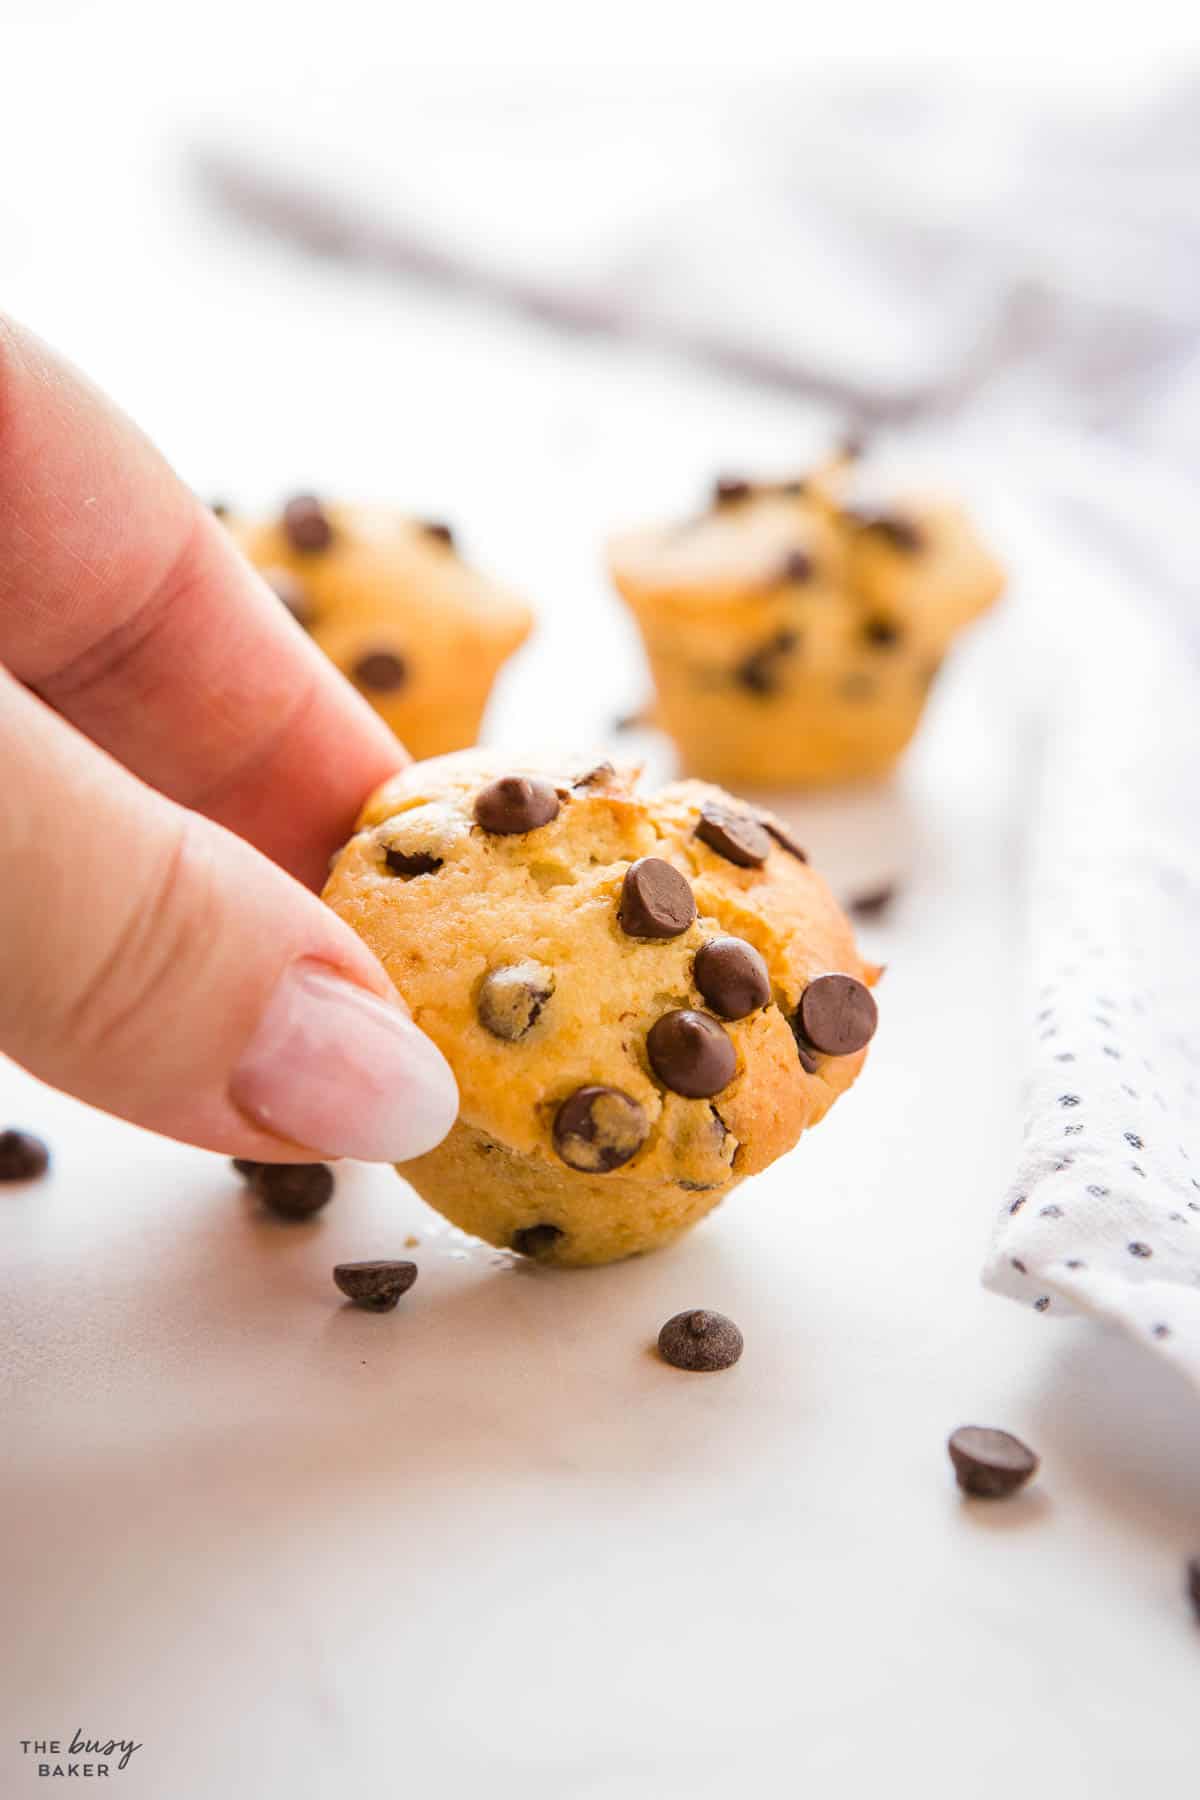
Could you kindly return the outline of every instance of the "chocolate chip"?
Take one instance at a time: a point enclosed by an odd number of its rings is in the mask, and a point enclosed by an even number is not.
[[[321,502],[315,495],[301,494],[288,500],[283,510],[282,523],[285,536],[294,551],[307,554],[323,552],[333,543],[334,530]]]
[[[815,573],[815,566],[811,555],[805,550],[797,548],[788,552],[779,568],[778,580],[785,584],[801,584],[809,582]]]
[[[231,506],[223,500],[217,499],[209,502],[209,509],[214,517],[222,521],[231,515]]]
[[[453,548],[455,541],[453,529],[446,523],[441,521],[423,521],[422,528],[427,535],[449,548]]]
[[[781,630],[769,641],[752,652],[735,668],[734,679],[749,691],[761,696],[769,696],[777,691],[781,682],[780,661],[800,643],[799,634],[789,630]]]
[[[742,1019],[767,1004],[771,996],[770,979],[766,964],[759,952],[743,940],[729,935],[708,940],[698,951],[693,964],[693,976],[700,993],[717,1014],[728,1020]]]
[[[855,916],[862,918],[874,918],[886,911],[896,897],[897,890],[894,884],[886,883],[877,888],[866,890],[851,898],[848,903],[849,909]]]
[[[760,867],[766,860],[771,846],[766,831],[753,817],[716,802],[707,802],[702,807],[695,835],[727,860],[741,867]]]
[[[733,1078],[737,1061],[733,1044],[721,1024],[708,1014],[689,1009],[676,1009],[661,1016],[650,1029],[646,1042],[650,1063],[660,1080],[672,1091],[688,1098],[706,1098],[721,1092]]]
[[[354,663],[351,671],[352,677],[359,685],[371,691],[381,693],[398,691],[405,684],[408,674],[407,666],[403,658],[390,650],[377,649],[363,653]]]
[[[255,1171],[250,1180],[251,1188],[267,1209],[279,1217],[295,1220],[307,1219],[324,1207],[332,1196],[334,1185],[333,1172],[323,1163],[301,1164],[277,1164],[263,1163]]]
[[[721,475],[714,484],[713,499],[715,505],[720,506],[741,501],[749,497],[753,490],[750,482],[742,478]]]
[[[563,1101],[557,1110],[553,1130],[556,1150],[563,1161],[575,1169],[592,1173],[606,1173],[628,1162],[643,1145],[648,1135],[649,1125],[643,1108],[635,1099],[615,1088],[599,1085],[587,1085],[576,1090]]]
[[[1186,1565],[1185,1572],[1186,1587],[1196,1618],[1200,1622],[1200,1556],[1190,1558]]]
[[[19,1182],[33,1179],[45,1173],[51,1160],[48,1148],[40,1138],[28,1132],[12,1128],[0,1131],[0,1182]]]
[[[510,1246],[519,1254],[529,1257],[539,1257],[551,1250],[565,1234],[561,1228],[549,1223],[542,1223],[535,1225],[521,1228],[514,1232]]]
[[[391,873],[405,877],[414,877],[437,872],[443,865],[443,859],[428,852],[421,851],[409,853],[390,847],[385,847],[385,859],[387,868]]]
[[[1027,1482],[1040,1465],[1038,1456],[1016,1437],[1002,1430],[966,1425],[955,1431],[948,1440],[948,1449],[959,1487],[967,1494],[988,1498],[1004,1498],[1014,1493]]]
[[[677,1313],[662,1326],[658,1338],[658,1350],[663,1359],[674,1367],[693,1372],[712,1372],[728,1368],[737,1362],[743,1352],[744,1342],[740,1329],[724,1315],[700,1309]]]
[[[312,607],[301,581],[288,569],[281,567],[270,567],[262,571],[263,578],[274,594],[298,623],[307,628],[312,616]]]
[[[492,1036],[513,1043],[525,1037],[537,1022],[556,985],[554,971],[539,962],[530,959],[493,969],[485,976],[478,995],[477,1012],[480,1022]]]
[[[925,536],[915,522],[901,515],[882,511],[877,512],[849,509],[845,515],[862,532],[878,537],[894,549],[909,554],[919,553],[925,546]]]
[[[584,773],[573,778],[570,785],[576,789],[599,784],[615,776],[615,769],[610,760],[598,763]]]
[[[657,940],[670,939],[686,931],[696,918],[696,906],[691,887],[686,877],[669,863],[657,857],[642,857],[629,866],[624,876],[618,910],[618,920],[622,930],[630,937]]]
[[[548,824],[556,817],[559,810],[559,800],[554,788],[548,781],[535,777],[505,776],[491,783],[477,794],[474,806],[474,818],[484,830],[496,835],[521,835]]]
[[[232,1166],[237,1173],[247,1179],[253,1178],[259,1170],[266,1165],[259,1161],[241,1158],[232,1158]]]
[[[877,1024],[877,1006],[868,988],[854,977],[837,973],[819,976],[809,983],[801,996],[798,1011],[799,1027],[808,1043],[817,1051],[830,1055],[847,1055],[862,1049],[873,1037]]]
[[[796,1043],[798,1058],[804,1071],[809,1074],[815,1073],[818,1067],[818,1059],[804,1039],[797,1027],[797,1019],[793,1016],[789,1022],[791,1026],[794,1039]]]
[[[778,820],[769,815],[761,814],[758,821],[773,840],[785,851],[806,865],[809,860],[807,853]]]
[[[902,640],[903,634],[901,626],[895,621],[881,614],[871,614],[862,623],[862,636],[869,645],[878,648],[890,648],[895,646]]]
[[[340,1291],[357,1306],[373,1312],[385,1312],[395,1308],[400,1298],[410,1289],[417,1278],[418,1268],[414,1262],[401,1260],[369,1260],[340,1263],[333,1268],[333,1280]]]

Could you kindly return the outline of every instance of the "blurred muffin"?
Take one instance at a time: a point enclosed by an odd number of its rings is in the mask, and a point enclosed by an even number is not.
[[[804,479],[770,483],[727,479],[718,482],[708,511],[690,521],[623,533],[610,543],[610,573],[640,627],[657,689],[654,717],[676,741],[685,772],[707,779],[771,786],[816,784],[879,775],[888,769],[913,736],[931,683],[956,632],[998,598],[1005,576],[960,508],[946,500],[925,496],[868,506],[848,502],[853,455],[846,450]]]
[[[388,507],[326,505],[311,495],[291,498],[278,517],[258,523],[225,516],[234,539],[312,638],[363,694],[417,759],[474,744],[490,691],[501,665],[529,635],[533,617],[524,603],[462,562],[448,526],[414,519]]]

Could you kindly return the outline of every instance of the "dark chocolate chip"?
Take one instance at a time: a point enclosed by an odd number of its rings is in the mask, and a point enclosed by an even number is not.
[[[728,1368],[737,1362],[743,1352],[744,1342],[740,1329],[724,1315],[696,1308],[676,1314],[662,1326],[658,1339],[659,1354],[672,1366],[691,1372],[712,1372]]]
[[[783,584],[801,584],[809,582],[815,573],[815,566],[811,555],[805,550],[797,548],[788,552],[779,568],[778,580]]]
[[[505,776],[491,783],[477,794],[474,806],[474,818],[484,830],[496,835],[520,835],[549,824],[559,812],[559,800],[552,783],[537,777]]]
[[[753,490],[750,482],[746,479],[728,476],[721,476],[715,481],[713,493],[714,504],[720,506],[744,500],[750,496]]]
[[[851,898],[848,903],[849,909],[855,916],[863,918],[874,918],[885,912],[895,899],[897,890],[894,884],[886,883],[876,888],[867,890]]]
[[[282,521],[285,536],[293,549],[301,553],[319,553],[328,549],[333,542],[334,530],[321,502],[315,495],[301,494],[288,500],[283,510]]]
[[[513,1250],[524,1256],[536,1258],[551,1250],[565,1234],[561,1228],[549,1223],[540,1223],[535,1225],[521,1228],[514,1232],[511,1243]]]
[[[955,1431],[948,1440],[948,1449],[959,1487],[967,1494],[988,1498],[1004,1498],[1014,1493],[1030,1479],[1039,1466],[1039,1457],[1020,1440],[1003,1430],[966,1425]]]
[[[925,546],[925,537],[919,527],[910,519],[898,514],[881,511],[877,512],[849,509],[845,516],[863,532],[878,537],[894,549],[909,554],[919,553]]]
[[[282,567],[269,567],[262,571],[264,580],[287,610],[301,625],[307,627],[312,617],[312,607],[302,583],[290,570]]]
[[[301,1164],[276,1164],[264,1163],[257,1168],[251,1178],[251,1188],[267,1209],[279,1217],[295,1220],[307,1219],[324,1207],[332,1196],[334,1185],[333,1172],[323,1163]]]
[[[358,685],[373,692],[385,693],[396,692],[405,684],[408,674],[407,666],[403,657],[385,648],[364,652],[355,662],[351,671],[352,677]]]
[[[804,1071],[809,1074],[815,1073],[818,1067],[818,1059],[811,1048],[804,1039],[798,1027],[796,1018],[794,1017],[789,1021],[797,1048],[798,1058]]]
[[[217,499],[210,502],[209,509],[215,518],[222,521],[229,517],[232,509],[226,501]]]
[[[254,1177],[261,1168],[265,1166],[262,1162],[256,1160],[240,1158],[232,1158],[232,1166],[237,1173],[248,1180]]]
[[[1200,1556],[1190,1558],[1186,1565],[1185,1574],[1186,1589],[1194,1612],[1198,1621],[1200,1621]]]
[[[410,1289],[417,1278],[418,1268],[414,1262],[402,1260],[369,1260],[340,1263],[333,1268],[333,1280],[340,1291],[355,1305],[373,1312],[385,1312],[395,1308],[400,1298]]]
[[[862,623],[862,636],[869,645],[878,648],[893,648],[902,640],[903,634],[902,628],[896,621],[882,614],[870,614]]]
[[[587,1085],[576,1090],[561,1103],[555,1117],[553,1130],[556,1150],[563,1161],[575,1169],[592,1173],[606,1173],[629,1161],[643,1145],[648,1135],[649,1125],[643,1108],[635,1099],[615,1088],[599,1085]]]
[[[49,1166],[50,1154],[47,1146],[39,1137],[24,1131],[10,1128],[0,1132],[0,1182],[19,1182],[33,1179],[45,1173]]]
[[[673,938],[686,931],[696,918],[696,905],[690,884],[684,875],[665,860],[655,857],[642,857],[629,866],[624,876],[618,910],[618,919],[622,930],[630,937],[658,940]]]
[[[583,773],[573,778],[570,785],[576,789],[599,784],[615,776],[614,764],[607,760],[598,763]]]
[[[537,1022],[556,985],[554,971],[539,962],[530,959],[493,969],[485,976],[478,995],[477,1012],[480,1022],[491,1035],[506,1041],[514,1042],[524,1038]]]
[[[453,548],[455,541],[453,529],[447,523],[440,521],[424,521],[422,528],[428,536],[449,548]]]
[[[708,940],[698,951],[694,961],[693,974],[698,989],[713,1010],[725,1019],[738,1020],[767,1004],[771,996],[770,979],[766,964],[759,952],[743,940],[729,935]]]
[[[386,866],[391,873],[405,877],[414,877],[437,872],[443,865],[443,859],[428,852],[406,852],[390,847],[385,847]]]
[[[734,1077],[737,1061],[734,1045],[721,1024],[708,1014],[690,1009],[678,1009],[666,1013],[655,1022],[647,1036],[647,1051],[652,1068],[664,1085],[676,1093],[689,1098],[706,1098],[721,1092]]]
[[[734,671],[734,679],[749,691],[759,696],[768,696],[777,692],[781,682],[781,660],[796,648],[800,641],[799,634],[789,630],[780,630],[772,639],[746,656]]]
[[[861,1050],[873,1037],[877,1024],[877,1007],[871,992],[862,982],[851,976],[836,973],[819,976],[809,983],[801,996],[798,1011],[799,1027],[807,1041],[815,1050],[830,1055],[847,1055]]]
[[[702,808],[696,830],[696,836],[727,860],[741,867],[760,867],[768,858],[770,843],[765,828],[753,817],[716,802],[706,802]]]
[[[768,814],[760,814],[757,821],[769,835],[781,848],[801,862],[807,864],[809,860],[807,853],[790,833],[776,818]]]

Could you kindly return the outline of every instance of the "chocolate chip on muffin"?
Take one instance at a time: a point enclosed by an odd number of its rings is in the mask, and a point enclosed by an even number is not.
[[[477,795],[474,806],[475,821],[486,831],[495,835],[522,835],[550,823],[559,813],[559,798],[552,783],[538,777],[504,776],[489,784]]]
[[[491,1035],[504,1041],[515,1042],[524,1039],[537,1023],[555,990],[555,976],[552,970],[534,959],[526,959],[516,963],[495,968],[484,977],[477,1000],[477,1012],[480,1022]]]
[[[687,930],[696,919],[696,905],[690,884],[683,874],[661,858],[646,856],[631,864],[623,879],[618,911],[618,921],[623,932],[630,937],[650,940],[674,938]]]
[[[300,494],[289,499],[283,508],[282,525],[285,536],[291,548],[300,554],[318,554],[329,549],[334,539],[334,528],[320,500],[313,494]]]
[[[618,1089],[597,1084],[579,1088],[562,1102],[555,1115],[553,1131],[555,1147],[562,1160],[577,1170],[593,1173],[607,1173],[628,1162],[641,1148],[649,1134],[648,1120],[640,1103]]]
[[[676,1093],[689,1098],[707,1098],[719,1093],[728,1085],[736,1071],[737,1059],[733,1043],[721,1024],[708,1014],[690,1009],[677,1009],[660,1016],[647,1035],[647,1053],[652,1067],[664,1085]]]
[[[759,952],[743,940],[730,936],[710,938],[698,951],[693,966],[694,979],[701,994],[715,1012],[725,1019],[736,1020],[743,1018],[767,1004],[771,997],[771,985],[767,966]]]
[[[757,867],[766,862],[770,847],[766,829],[751,816],[717,802],[706,802],[701,809],[696,836],[729,862],[741,867]]]

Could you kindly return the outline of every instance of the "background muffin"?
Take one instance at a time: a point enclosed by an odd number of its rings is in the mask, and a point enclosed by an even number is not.
[[[287,503],[279,517],[259,523],[227,519],[235,539],[315,641],[360,690],[416,758],[473,745],[495,676],[504,661],[528,637],[533,617],[524,603],[462,562],[449,526],[414,519],[389,508],[323,504],[312,496],[297,496]]]
[[[874,969],[859,958],[848,921],[784,830],[713,788],[689,781],[643,795],[633,770],[471,752],[409,767],[378,790],[331,874],[324,897],[378,954],[418,1021],[450,1059],[461,1089],[460,1120],[442,1146],[401,1169],[426,1199],[463,1228],[494,1243],[558,1263],[599,1263],[664,1244],[702,1217],[737,1183],[788,1150],[856,1078],[875,1024]]]
[[[691,521],[622,534],[610,544],[610,572],[640,627],[657,691],[656,719],[675,738],[686,773],[758,786],[820,783],[881,774],[893,763],[915,731],[930,686],[954,634],[999,596],[1004,575],[960,509],[949,501],[916,497],[877,507],[846,502],[852,458],[841,454],[807,478],[773,483],[718,481],[709,510]]]

